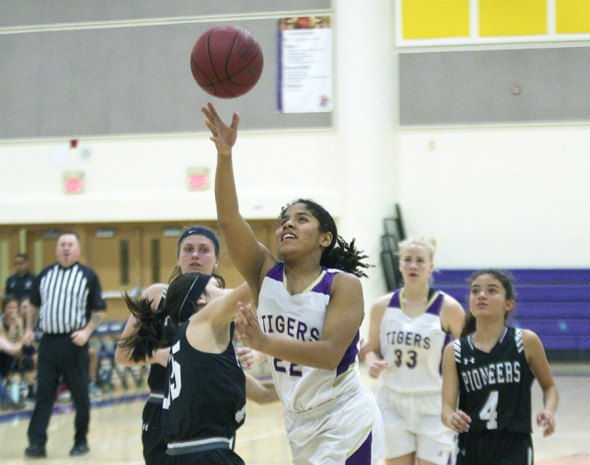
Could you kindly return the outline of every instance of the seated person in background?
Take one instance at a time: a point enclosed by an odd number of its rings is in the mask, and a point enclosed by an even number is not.
[[[0,409],[4,410],[8,408],[19,408],[22,406],[13,400],[9,397],[5,383],[5,378],[0,372]],[[14,344],[8,341],[4,336],[0,336],[0,354],[8,354],[6,355],[16,354],[18,351],[18,347]]]
[[[2,322],[0,325],[0,335],[8,341],[16,346],[16,352],[11,353],[3,352],[0,353],[0,372],[5,376],[15,371],[17,361],[21,356],[21,349],[24,333],[24,323],[18,312],[18,307],[19,303],[17,299],[9,296],[4,301],[2,307],[2,312],[1,316]]]
[[[6,384],[16,371],[17,361],[21,356],[21,350],[23,335],[23,321],[19,318],[18,311],[18,300],[13,297],[8,297],[3,301],[2,308],[0,330],[0,400],[3,406],[11,403],[6,391]],[[19,399],[12,399],[12,403],[18,403]]]
[[[22,344],[21,349],[22,355],[18,362],[18,366],[22,379],[27,385],[26,399],[31,400],[35,400],[35,388],[37,373],[37,346],[42,334],[42,333],[38,325],[34,328],[35,340],[30,344]],[[19,316],[24,325],[29,306],[29,302],[28,298],[21,300],[19,307]]]

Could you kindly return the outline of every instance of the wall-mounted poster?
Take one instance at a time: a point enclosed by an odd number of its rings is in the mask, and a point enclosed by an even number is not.
[[[327,112],[332,111],[333,101],[333,57],[332,34],[329,16],[311,16],[309,17],[292,17],[279,19],[278,101],[279,112],[288,113],[304,113]]]

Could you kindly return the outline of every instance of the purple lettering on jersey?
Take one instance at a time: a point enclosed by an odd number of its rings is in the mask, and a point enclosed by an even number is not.
[[[263,332],[267,333],[271,333],[273,332],[272,323],[272,315],[264,315],[260,318],[262,319],[263,328]]]
[[[296,338],[296,335],[294,330],[296,321],[292,318],[288,318],[287,321],[287,335],[291,337],[292,338]]]
[[[307,331],[307,325],[303,322],[298,321],[297,326],[297,332],[295,338],[296,339],[301,340],[305,340],[305,336]]]
[[[319,340],[320,336],[320,332],[318,328],[311,328],[310,333],[310,340],[315,341]]]
[[[285,324],[285,320],[284,316],[280,315],[278,315],[275,319],[275,325],[276,329],[279,333],[283,333],[284,331]]]

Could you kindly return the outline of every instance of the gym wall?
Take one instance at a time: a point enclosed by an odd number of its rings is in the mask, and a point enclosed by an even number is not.
[[[200,105],[210,97],[194,83],[189,64],[190,52],[197,38],[210,27],[219,24],[237,24],[249,29],[264,51],[265,67],[261,80],[249,94],[237,100],[217,102],[220,109],[230,108],[243,116],[243,129],[324,128],[332,126],[331,113],[285,114],[277,111],[277,22],[280,17],[330,12],[330,0],[276,1],[172,1],[168,2],[79,0],[73,9],[70,2],[54,0],[34,1],[8,0],[0,3],[0,65],[0,138],[15,139],[153,134],[169,134],[193,131],[195,119],[200,118]]]

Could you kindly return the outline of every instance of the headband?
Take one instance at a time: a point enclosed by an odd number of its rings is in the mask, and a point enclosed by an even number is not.
[[[194,226],[184,231],[180,237],[178,241],[177,250],[177,256],[180,252],[180,245],[185,238],[192,235],[201,235],[206,237],[212,241],[215,248],[216,256],[219,257],[219,251],[220,247],[218,239],[214,232],[207,228],[199,226]]]
[[[189,288],[183,300],[179,310],[178,317],[178,322],[180,323],[185,321],[189,318],[184,319],[182,317],[184,311],[187,310],[189,311],[189,317],[193,312],[193,308],[190,304],[196,302],[202,294],[210,279],[211,279],[211,275],[201,274],[197,274],[194,279]]]

